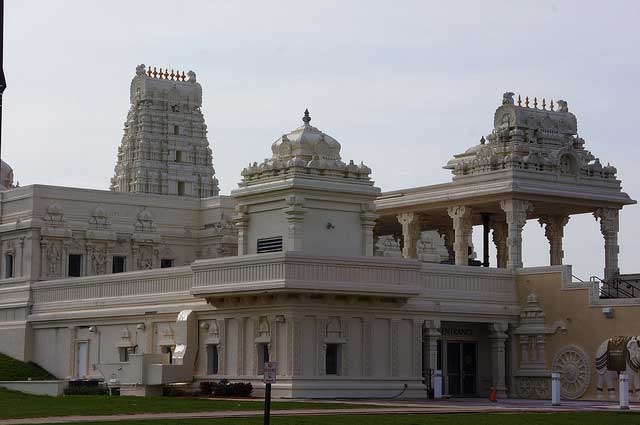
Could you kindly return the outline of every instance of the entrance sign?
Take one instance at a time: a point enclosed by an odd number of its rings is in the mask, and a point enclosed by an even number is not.
[[[277,362],[265,362],[264,365],[264,373],[263,382],[271,384],[276,382],[276,378]]]

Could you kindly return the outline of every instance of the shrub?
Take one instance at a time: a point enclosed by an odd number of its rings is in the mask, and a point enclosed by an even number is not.
[[[210,393],[217,397],[247,397],[251,395],[253,388],[251,383],[229,383],[228,380],[224,379],[216,383],[212,382],[201,383],[201,390],[203,393],[210,388]]]
[[[73,380],[69,382],[69,386],[64,390],[64,395],[105,395],[109,394],[108,388],[99,381],[97,380]]]
[[[164,396],[175,397],[184,396],[187,394],[186,393],[185,389],[180,386],[170,385],[165,385],[162,389],[162,395]]]
[[[216,385],[214,382],[210,381],[202,381],[199,383],[200,393],[203,395],[211,395],[213,394],[214,386]]]

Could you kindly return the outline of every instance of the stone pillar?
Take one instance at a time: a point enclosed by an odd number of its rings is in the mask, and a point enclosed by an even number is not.
[[[362,225],[362,232],[363,236],[362,241],[362,255],[367,256],[374,256],[374,236],[373,232],[378,216],[375,212],[375,203],[370,203],[368,204],[362,204],[361,212],[360,216]]]
[[[472,223],[471,219],[472,215],[472,211],[470,207],[466,206],[457,206],[453,207],[449,207],[447,211],[453,222],[453,226],[455,234],[454,246],[455,256],[455,265],[468,265],[469,261],[469,247],[471,246],[472,230]]]
[[[508,231],[506,222],[493,221],[491,224],[493,231],[492,237],[496,248],[496,259],[498,268],[506,268],[507,266],[508,255],[507,248],[507,237]]]
[[[404,243],[402,252],[403,254],[403,258],[417,258],[417,242],[420,237],[420,216],[416,213],[408,212],[404,213],[398,214],[397,218],[402,226],[403,238]]]
[[[539,218],[539,222],[541,226],[544,225],[545,231],[545,235],[549,242],[550,248],[550,264],[551,266],[563,264],[564,253],[562,248],[564,232],[564,227],[567,223],[570,217],[566,215],[544,215]]]
[[[501,208],[505,211],[508,234],[507,235],[507,250],[508,254],[507,267],[514,269],[523,267],[522,252],[522,231],[527,219],[527,213],[531,210],[531,205],[528,201],[513,199],[500,201]]]
[[[619,273],[618,262],[618,257],[619,249],[618,242],[619,220],[619,210],[614,208],[598,208],[594,214],[595,218],[600,220],[600,224],[601,232],[604,238],[605,259],[604,276],[604,280],[607,281]]]
[[[437,344],[438,340],[441,336],[440,327],[442,323],[438,320],[427,320],[424,327],[423,338],[426,343],[423,349],[424,364],[426,369],[430,369],[434,372],[437,368]],[[423,374],[428,371],[423,370]]]
[[[291,195],[286,198],[287,206],[284,211],[288,225],[287,241],[285,243],[285,250],[290,251],[303,251],[304,221],[304,198],[298,195]]]
[[[505,347],[508,336],[506,333],[507,328],[507,324],[499,322],[489,324],[489,337],[491,344],[492,385],[492,387],[496,389],[498,398],[505,398],[507,395],[505,382],[506,370],[506,362]]]
[[[237,229],[238,233],[238,256],[244,255],[248,255],[248,230],[249,216],[247,212],[247,205],[238,205],[233,216],[233,222]]]

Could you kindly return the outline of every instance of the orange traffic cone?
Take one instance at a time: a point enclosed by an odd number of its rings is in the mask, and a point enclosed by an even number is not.
[[[490,401],[493,402],[497,402],[497,392],[495,388],[492,388],[490,395]]]

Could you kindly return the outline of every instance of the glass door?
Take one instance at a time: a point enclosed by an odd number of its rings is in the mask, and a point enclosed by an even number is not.
[[[447,342],[446,347],[446,373],[447,385],[446,390],[449,395],[454,396],[465,396],[476,395],[477,387],[477,342]]]

